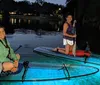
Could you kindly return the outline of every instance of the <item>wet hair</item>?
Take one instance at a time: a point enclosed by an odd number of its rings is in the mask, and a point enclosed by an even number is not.
[[[64,17],[67,18],[68,16],[72,16],[73,18],[72,14],[68,14]]]

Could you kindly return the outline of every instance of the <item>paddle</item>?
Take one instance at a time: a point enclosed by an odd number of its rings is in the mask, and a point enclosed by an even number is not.
[[[76,39],[75,37],[75,41],[72,52],[75,57],[76,55]],[[74,28],[75,26],[76,20],[74,20]],[[75,30],[75,34],[76,34],[76,30],[77,29],[73,28]]]
[[[24,71],[22,77],[22,83],[24,81],[26,73],[28,69],[29,65],[29,61],[24,61],[23,64],[24,67]]]
[[[72,52],[75,57],[76,55],[76,39],[75,37],[75,41]],[[76,25],[77,21],[75,19],[73,24],[74,26],[73,25],[75,32],[76,35],[75,23]],[[74,7],[74,20],[76,17],[76,9]]]
[[[18,51],[22,46],[21,44],[17,49],[14,50],[14,52]]]

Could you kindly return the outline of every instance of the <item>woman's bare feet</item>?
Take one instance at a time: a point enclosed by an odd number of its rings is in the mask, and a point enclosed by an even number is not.
[[[53,49],[54,52],[58,52],[58,48],[59,47]]]

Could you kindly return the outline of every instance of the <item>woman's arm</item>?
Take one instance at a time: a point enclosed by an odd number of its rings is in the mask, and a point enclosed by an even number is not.
[[[17,60],[18,60],[16,54],[15,54],[13,49],[10,47],[10,56],[14,61]]]
[[[65,36],[72,37],[76,37],[76,35],[71,35],[67,33],[66,33],[68,28],[68,24],[65,23],[63,26],[63,35]]]
[[[9,42],[7,42],[10,48],[10,56],[14,61],[18,60],[18,59],[15,53],[14,52],[14,51],[11,47]]]
[[[13,50],[10,45],[9,43],[10,51],[10,56],[14,61],[13,62],[15,70],[18,66],[18,64],[20,57],[20,55],[19,54],[15,54],[14,50]]]

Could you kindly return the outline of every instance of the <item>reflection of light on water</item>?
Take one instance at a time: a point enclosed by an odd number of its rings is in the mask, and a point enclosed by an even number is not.
[[[11,17],[10,21],[13,25],[14,22],[14,19],[12,18]]]
[[[21,19],[19,19],[19,23],[21,23]]]
[[[16,23],[16,19],[14,19],[14,23]]]
[[[28,24],[30,24],[31,20],[28,20]]]
[[[57,30],[59,33],[60,29],[60,28],[58,28]]]
[[[12,18],[10,18],[11,25],[12,24],[22,23],[22,19],[17,19],[19,20]],[[31,22],[31,20],[30,19],[26,20],[28,19],[24,19],[24,23],[26,23],[30,24]]]
[[[12,18],[11,17],[10,21],[12,24],[16,24],[16,19]]]
[[[38,29],[42,29],[43,27],[44,30],[48,30],[49,32],[49,28],[51,27],[51,30],[54,31],[55,31],[55,30],[59,32],[60,28],[61,29],[60,25],[61,27],[61,22],[53,21],[53,20],[49,22],[48,22],[45,20],[40,21],[42,20],[35,20],[34,18],[34,20],[30,18],[31,19],[27,18],[23,18],[25,19],[18,17],[15,18],[13,17],[10,18],[10,23],[13,25],[18,25],[20,29],[21,27],[26,28],[26,25],[29,30],[30,28],[36,30],[36,27]],[[51,26],[49,27],[47,26]],[[31,17],[31,16],[30,15],[30,17]],[[34,25],[33,26],[33,24],[34,24]]]

